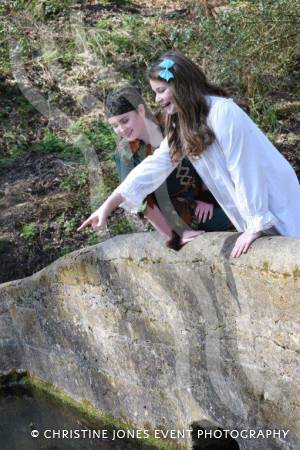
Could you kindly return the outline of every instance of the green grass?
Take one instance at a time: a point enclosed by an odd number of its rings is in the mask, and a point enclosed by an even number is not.
[[[67,220],[63,223],[63,227],[66,234],[68,235],[76,229],[78,225],[77,224],[77,220],[74,218],[70,218],[72,219]]]
[[[32,150],[39,151],[49,153],[59,153],[66,157],[77,159],[82,159],[83,157],[81,150],[76,146],[72,144],[67,142],[53,133],[53,132],[46,128],[44,132],[43,138],[38,142],[32,146]]]
[[[10,75],[11,69],[9,59],[8,49],[6,43],[5,45],[5,40],[3,36],[1,36],[2,34],[0,29],[0,75],[4,77],[5,77]]]
[[[114,224],[109,227],[110,229],[111,236],[114,236],[122,234],[128,234],[132,232],[134,230],[133,229],[127,218],[124,218],[120,220],[119,219],[118,223]]]
[[[231,8],[226,8],[215,18],[208,17],[199,9],[196,22],[192,27],[191,37],[189,44],[192,53],[198,52],[210,77],[221,83],[231,84],[240,90],[242,94],[251,99],[259,99],[274,91],[285,88],[295,64],[296,56],[299,51],[296,25],[297,19],[297,12],[294,4],[288,0],[279,0],[275,2],[267,0],[256,0],[240,2],[230,2]],[[181,33],[185,35],[186,29]]]
[[[76,45],[73,39],[67,39],[62,37],[55,42],[51,42],[51,45],[49,45],[49,41],[47,47],[45,45],[41,59],[43,65],[48,66],[53,66],[58,64],[62,64],[64,66],[70,67],[76,62],[80,63],[81,59],[76,47]]]
[[[38,47],[44,39],[28,39],[21,20],[19,27],[16,21],[11,25],[23,50],[24,61],[37,68],[40,75],[54,64],[65,69],[63,76],[73,76],[78,84],[88,85],[90,78],[96,76],[101,95],[109,88],[122,84],[126,79],[145,88],[146,99],[150,99],[148,83],[145,76],[146,70],[150,63],[163,52],[172,47],[178,48],[203,66],[210,79],[222,84],[231,85],[238,94],[247,98],[253,108],[255,118],[264,115],[267,111],[267,118],[259,122],[267,132],[277,126],[275,116],[271,110],[270,101],[266,102],[266,107],[261,106],[272,93],[288,88],[292,91],[295,87],[291,79],[299,52],[297,32],[297,10],[293,2],[286,0],[255,0],[235,1],[231,0],[228,7],[221,10],[217,16],[213,17],[208,16],[204,8],[194,3],[193,16],[179,16],[172,20],[166,20],[161,13],[149,18],[136,14],[103,12],[100,19],[91,26],[86,26],[83,21],[76,27],[77,37],[68,20],[67,14],[63,27],[58,21],[51,23],[51,31],[55,31],[55,38],[50,40],[40,54]],[[67,12],[69,3],[77,3],[70,0],[59,1],[55,0],[17,0],[13,2],[5,1],[3,8],[10,4],[15,12],[22,11],[23,17],[30,13],[38,26],[38,16],[53,18],[62,12]],[[92,143],[98,148],[111,146],[112,141],[101,121],[92,119],[86,130],[87,135]],[[0,49],[0,73],[9,74],[9,57],[4,44]],[[49,137],[45,136],[46,145],[51,148],[62,146]],[[2,27],[2,34],[0,29],[0,42],[5,43],[7,39],[6,27]],[[78,46],[78,36],[81,36],[84,50]],[[71,73],[76,66],[76,73]]]
[[[105,120],[101,118],[88,122],[82,119],[74,123],[70,130],[70,134],[77,135],[82,132],[83,137],[86,138],[88,143],[92,145],[97,154],[99,169],[101,176],[93,188],[92,208],[96,207],[117,187],[118,183],[116,167],[114,159],[114,155],[116,144],[116,138],[115,134]]]
[[[68,94],[72,101],[68,106],[59,101],[65,92],[56,86],[51,76],[51,69],[60,67],[63,80],[77,87],[83,87],[97,97],[101,106],[107,90],[129,81],[142,87],[146,100],[154,107],[153,97],[146,79],[146,71],[152,61],[172,47],[178,48],[202,66],[211,80],[227,86],[234,95],[246,99],[251,109],[251,116],[270,137],[281,131],[280,115],[274,105],[280,96],[289,95],[292,100],[296,93],[297,58],[299,54],[297,27],[297,9],[295,3],[289,0],[247,0],[241,1],[233,0],[214,17],[209,16],[199,2],[192,3],[191,15],[180,15],[173,19],[166,19],[161,12],[148,17],[136,14],[102,11],[97,20],[88,24],[83,21],[74,30],[67,17],[71,0],[17,0],[13,1],[5,0],[0,5],[0,12],[5,18],[0,26],[0,76],[11,77],[9,56],[7,47],[10,35],[16,37],[21,49],[26,70],[34,76],[34,82],[54,106],[58,106],[75,121],[69,131],[62,130],[55,134],[50,128],[46,128],[41,139],[37,143],[38,116],[33,128],[30,119],[35,111],[15,86],[5,85],[6,92],[14,101],[2,108],[0,130],[2,150],[0,157],[0,168],[5,169],[19,156],[30,149],[51,153],[57,153],[66,158],[83,160],[84,156],[80,148],[72,143],[72,137],[82,133],[97,152],[103,174],[101,183],[97,189],[100,197],[107,196],[116,185],[117,180],[113,155],[116,142],[114,134],[105,120],[87,112],[80,106],[79,93]],[[72,190],[84,186],[86,180],[69,178],[62,182],[62,189]],[[31,31],[37,32],[37,37],[28,36],[28,23],[32,23]],[[80,35],[82,47],[77,44]],[[108,0],[100,4],[111,4]]]
[[[58,253],[59,258],[60,257],[64,256],[69,253],[73,251],[72,247],[71,247],[67,245],[66,245],[60,249]]]
[[[87,138],[89,142],[93,145],[96,150],[104,150],[104,157],[111,158],[115,148],[116,144],[116,137],[114,133],[106,121],[101,118],[99,119],[94,119],[90,121],[80,119],[77,121],[70,127],[69,132],[73,135],[77,135],[83,133]]]
[[[26,224],[22,225],[21,230],[20,237],[27,241],[33,241],[37,237],[39,233],[39,229],[37,225],[34,223],[28,223],[30,224]]]
[[[97,233],[95,232],[91,232],[90,236],[89,236],[87,241],[88,245],[95,245],[99,243],[101,241]]]
[[[140,82],[145,78],[145,70],[150,60],[157,57],[163,52],[167,50],[169,43],[166,39],[166,29],[161,20],[134,15],[129,15],[123,14],[121,15],[109,16],[99,20],[94,29],[90,29],[87,34],[87,42],[90,48],[105,67],[109,68],[114,75],[113,83],[120,82],[125,79],[130,80],[134,79]]]
[[[280,131],[280,123],[278,118],[278,114],[273,104],[265,97],[267,96],[259,95],[254,97],[250,97],[248,100],[251,112],[251,116],[256,123],[263,129],[267,132],[269,136],[272,136],[275,131],[278,132]]]
[[[70,192],[71,191],[78,191],[80,190],[87,185],[88,185],[88,173],[86,169],[85,169],[81,171],[65,177],[60,184],[60,188]]]
[[[174,22],[169,28],[169,39],[175,46],[201,65],[210,80],[228,87],[237,95],[247,99],[250,105],[252,116],[266,132],[272,132],[280,127],[275,110],[272,105],[272,95],[289,91],[297,90],[293,79],[296,69],[297,54],[299,57],[299,46],[297,28],[298,18],[297,9],[294,3],[288,0],[279,0],[275,2],[271,0],[232,1],[214,17],[207,15],[204,6],[196,6],[194,12],[195,17],[194,21]]]
[[[4,4],[3,7],[6,6],[6,8],[15,9],[13,10],[20,11],[25,10],[34,17],[41,19],[52,19],[60,13],[64,11],[67,6],[73,3],[78,3],[73,0],[13,0],[15,1],[4,0]]]
[[[17,141],[16,144],[11,146],[7,153],[0,158],[0,171],[4,171],[3,170],[8,168],[12,165],[15,160],[25,154],[27,150],[27,145],[23,142]]]
[[[78,226],[78,220],[74,217],[67,219],[65,215],[65,212],[64,212],[58,216],[56,220],[57,223],[60,224],[61,227],[66,235],[70,235]]]

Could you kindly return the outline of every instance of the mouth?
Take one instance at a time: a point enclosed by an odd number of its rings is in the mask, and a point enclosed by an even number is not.
[[[161,107],[164,108],[168,108],[171,104],[171,102],[167,102],[165,103],[161,103]]]
[[[132,136],[133,130],[132,130],[128,133],[124,134],[124,136],[126,139],[130,138],[131,134]]]

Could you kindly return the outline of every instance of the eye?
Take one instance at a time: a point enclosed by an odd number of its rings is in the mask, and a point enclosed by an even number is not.
[[[128,123],[129,119],[127,118],[125,118],[120,121],[121,124],[125,124]]]

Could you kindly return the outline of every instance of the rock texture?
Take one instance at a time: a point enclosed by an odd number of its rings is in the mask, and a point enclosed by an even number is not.
[[[62,389],[74,398],[88,400],[98,408],[145,428],[189,429],[194,422],[230,429],[263,429],[290,430],[286,438],[252,439],[236,439],[242,449],[295,449],[300,447],[299,345],[300,289],[300,239],[267,236],[255,242],[250,252],[237,260],[228,257],[237,235],[232,233],[208,233],[186,246],[178,253],[166,249],[155,232],[118,237],[63,257],[45,269],[28,278],[0,285],[0,371],[4,374],[13,369],[26,370]]]

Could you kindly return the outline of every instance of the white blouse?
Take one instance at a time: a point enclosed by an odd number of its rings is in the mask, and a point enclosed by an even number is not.
[[[204,182],[228,216],[238,231],[256,232],[274,226],[281,235],[300,237],[300,186],[294,170],[287,161],[272,144],[245,112],[234,103],[232,99],[209,96],[209,109],[208,124],[215,134],[216,140],[198,157],[189,159]],[[116,190],[121,193],[125,200],[120,206],[132,212],[137,212],[144,198],[159,187],[175,167],[170,158],[167,139],[165,138],[158,149],[135,168],[119,186]]]

